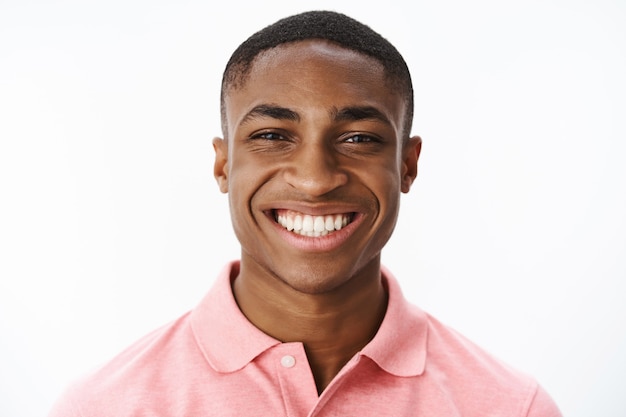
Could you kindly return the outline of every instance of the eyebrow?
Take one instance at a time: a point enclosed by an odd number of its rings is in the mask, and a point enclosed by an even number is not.
[[[371,120],[379,121],[388,124],[392,124],[386,115],[375,107],[371,106],[349,106],[339,109],[334,107],[330,112],[331,119],[336,122],[352,121]],[[241,124],[244,124],[256,118],[270,118],[280,120],[285,120],[298,122],[302,119],[297,112],[288,108],[270,104],[262,104],[254,107],[246,114],[242,120]]]
[[[391,122],[387,116],[375,107],[371,106],[350,106],[339,109],[334,109],[331,113],[331,115],[335,121],[339,122],[344,121],[349,121],[372,120],[379,121],[391,125]]]
[[[241,123],[244,124],[249,121],[253,119],[258,117],[265,118],[271,118],[279,120],[300,121],[300,117],[298,113],[288,108],[283,107],[275,105],[264,104],[256,106],[245,115]]]

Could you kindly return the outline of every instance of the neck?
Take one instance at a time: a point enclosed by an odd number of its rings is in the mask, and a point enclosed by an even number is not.
[[[375,264],[365,268],[338,288],[322,293],[311,294],[296,290],[275,277],[263,276],[257,272],[253,275],[249,274],[242,261],[240,273],[234,282],[233,289],[238,305],[248,320],[265,333],[283,342],[303,342],[319,394],[320,394],[346,363],[374,337],[385,314],[387,303],[387,295],[380,276],[380,265],[377,259]]]

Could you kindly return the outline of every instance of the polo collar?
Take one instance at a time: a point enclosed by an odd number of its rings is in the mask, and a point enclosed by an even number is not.
[[[237,276],[239,272],[239,261],[233,261],[225,266],[218,276],[213,287],[191,314],[191,327],[199,347],[208,362],[217,372],[228,373],[240,370],[262,353],[281,342],[264,333],[249,322],[237,306],[232,290],[232,282]]]
[[[191,327],[197,343],[207,361],[217,372],[228,373],[238,371],[264,352],[282,342],[264,333],[249,322],[237,306],[232,290],[232,282],[239,273],[239,261],[233,261],[225,266],[218,276],[214,286],[191,313]],[[388,292],[388,307],[382,323],[374,339],[363,348],[359,355],[368,357],[387,373],[402,377],[419,375],[424,372],[426,358],[428,318],[425,313],[408,303],[404,298],[396,280],[388,270],[382,267],[382,278]]]
[[[362,350],[359,354],[368,357],[388,373],[402,377],[417,376],[424,372],[427,354],[428,328],[428,318],[425,312],[407,302],[396,279],[386,268],[382,267],[382,278],[388,292],[388,307],[382,323],[376,335]]]

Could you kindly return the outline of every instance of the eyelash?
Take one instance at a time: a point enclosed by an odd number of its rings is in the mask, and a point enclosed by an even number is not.
[[[371,135],[363,134],[352,134],[340,140],[342,141],[340,142],[357,144],[362,143],[380,143],[381,141],[376,137]],[[250,139],[258,139],[272,141],[282,141],[287,140],[287,137],[279,133],[271,131],[266,132],[261,132],[257,134],[252,135]]]
[[[347,143],[378,143],[381,141],[380,140],[373,136],[368,135],[364,134],[353,134],[353,135],[346,137],[343,141]],[[354,138],[359,138],[360,140],[355,142]]]
[[[271,131],[267,131],[269,132],[261,132],[257,134],[252,135],[250,139],[259,139],[271,141],[283,140],[287,140],[285,136],[279,133]],[[274,137],[272,138],[268,137],[270,136]]]

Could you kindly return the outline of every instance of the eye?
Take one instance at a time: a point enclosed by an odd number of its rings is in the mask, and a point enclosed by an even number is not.
[[[288,151],[293,148],[295,141],[288,131],[284,131],[280,129],[262,129],[251,133],[250,135],[245,138],[245,142],[251,152],[258,153],[268,153],[270,154],[280,152],[280,153]]]
[[[269,131],[270,132],[261,132],[252,136],[252,139],[262,139],[270,141],[277,141],[286,140],[286,137],[278,133]]]
[[[356,134],[348,137],[344,140],[344,142],[349,143],[369,143],[373,142],[375,143],[380,141],[375,138],[375,137],[367,135],[360,134]]]

